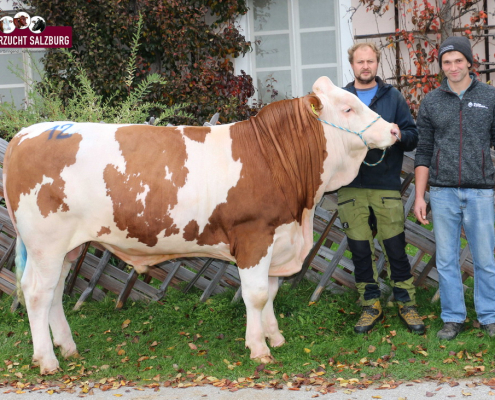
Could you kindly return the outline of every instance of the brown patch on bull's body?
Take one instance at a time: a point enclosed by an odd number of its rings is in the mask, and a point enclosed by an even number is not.
[[[108,194],[113,201],[114,221],[119,229],[128,231],[128,237],[136,238],[141,242],[151,247],[157,244],[159,232],[165,231],[165,237],[178,234],[179,230],[167,212],[177,204],[177,192],[185,183],[188,171],[185,165],[187,158],[186,147],[183,137],[178,128],[141,126],[137,125],[118,128],[115,135],[126,164],[124,173],[120,172],[114,165],[110,164],[104,169],[104,178]],[[150,187],[145,199],[145,205],[137,197],[144,191],[146,186]],[[171,176],[169,180],[167,177],[167,169]]]
[[[184,231],[183,238],[187,241],[191,241],[196,240],[199,234],[199,226],[196,220],[192,220],[185,226]]]
[[[100,230],[97,234],[97,237],[99,237],[105,234],[110,234],[111,232],[111,231],[110,227],[104,227],[102,226]]]
[[[186,240],[196,239],[199,245],[213,245],[221,243],[229,243],[231,252],[240,268],[249,268],[257,265],[262,258],[267,255],[268,248],[272,244],[276,228],[295,221],[301,225],[304,210],[313,208],[316,192],[322,183],[323,163],[326,157],[326,141],[321,123],[317,121],[310,107],[311,103],[320,106],[319,99],[313,95],[304,98],[277,102],[263,108],[259,114],[249,120],[235,124],[230,127],[231,132],[233,159],[242,163],[241,178],[236,186],[229,190],[226,202],[217,206],[204,230],[197,237],[191,236],[194,224],[192,220],[188,225],[188,232]]]
[[[43,184],[37,194],[37,204],[41,214],[46,218],[50,213],[70,211],[65,201],[65,181],[60,177],[64,168],[74,164],[82,137],[79,133],[74,133],[69,137],[65,136],[64,139],[56,139],[57,135],[63,132],[48,130],[35,137],[26,138],[21,142],[22,136],[17,136],[12,139],[6,152],[5,165],[8,182],[7,188],[10,204],[14,213],[18,209],[21,196],[29,194],[38,184],[42,184],[43,177],[52,178],[53,182]]]
[[[212,131],[209,127],[184,127],[183,130],[184,135],[190,139],[201,143],[204,143],[206,139],[206,135]]]

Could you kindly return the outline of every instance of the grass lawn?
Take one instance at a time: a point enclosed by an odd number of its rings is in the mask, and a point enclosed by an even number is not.
[[[385,307],[386,318],[370,334],[355,335],[352,328],[360,312],[355,291],[340,295],[325,292],[318,303],[308,304],[315,285],[305,280],[296,290],[291,290],[288,284],[283,285],[275,302],[276,315],[287,342],[282,348],[271,349],[278,363],[263,366],[250,360],[248,351],[244,346],[245,324],[245,308],[243,303],[231,304],[232,292],[214,296],[205,303],[199,303],[200,291],[194,290],[186,294],[171,288],[163,302],[148,303],[128,302],[124,310],[114,311],[115,298],[108,297],[104,302],[88,302],[78,311],[71,311],[75,303],[75,298],[65,298],[66,313],[81,355],[79,359],[62,360],[58,351],[62,371],[52,376],[50,380],[104,382],[109,379],[147,383],[168,382],[172,385],[197,379],[227,379],[231,381],[274,382],[286,383],[299,378],[317,378],[332,382],[352,379],[361,380],[410,380],[428,377],[447,377],[457,378],[475,375],[492,376],[495,368],[495,339],[488,338],[476,326],[471,288],[466,293],[467,306],[470,312],[466,330],[451,342],[439,341],[435,336],[441,325],[439,303],[431,304],[430,300],[436,289],[418,289],[418,302],[421,314],[426,316],[427,333],[421,336],[408,332],[399,319],[396,307]],[[5,384],[17,381],[26,383],[40,381],[39,369],[31,364],[32,348],[31,334],[25,309],[21,307],[14,314],[9,311],[11,299],[4,295],[0,300],[0,307],[3,317],[0,322],[0,376]]]

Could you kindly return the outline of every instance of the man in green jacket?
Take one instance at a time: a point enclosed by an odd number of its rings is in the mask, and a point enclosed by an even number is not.
[[[430,186],[430,197],[436,245],[436,264],[439,276],[440,299],[442,308],[441,317],[445,325],[437,334],[438,338],[448,340],[455,338],[462,329],[466,316],[462,278],[459,258],[461,229],[464,228],[472,256],[474,269],[474,299],[477,316],[482,328],[491,336],[495,336],[495,313],[494,204],[493,191],[495,170],[490,156],[490,145],[495,142],[495,88],[477,80],[475,75],[469,71],[473,62],[470,41],[465,37],[450,37],[439,47],[439,64],[446,77],[440,87],[428,94],[421,104],[418,116],[419,142],[415,158],[416,197],[414,211],[417,218],[422,224],[430,223],[426,218],[426,204],[424,198],[427,182]]]
[[[416,147],[418,136],[416,127],[405,99],[392,85],[385,83],[376,75],[380,59],[380,50],[372,43],[359,43],[348,49],[349,59],[356,80],[343,88],[355,94],[368,106],[388,122],[395,123],[400,130],[398,141],[387,150],[381,163],[382,151],[376,149],[369,151],[354,181],[338,191],[338,209],[341,222],[348,238],[348,244],[352,254],[356,284],[363,308],[361,316],[354,328],[356,333],[367,333],[384,316],[379,299],[381,294],[378,282],[378,276],[374,256],[373,229],[377,232],[376,236],[388,259],[390,282],[393,288],[394,299],[399,304],[399,316],[413,332],[424,333],[425,326],[416,309],[415,293],[409,260],[405,252],[404,213],[400,192],[401,182],[400,177],[402,166],[404,151],[412,151]]]

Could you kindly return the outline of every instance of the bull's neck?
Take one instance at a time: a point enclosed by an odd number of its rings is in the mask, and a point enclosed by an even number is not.
[[[283,194],[291,214],[297,221],[301,222],[304,209],[312,209],[315,204],[315,197],[322,184],[323,163],[326,156],[326,142],[323,130],[320,123],[308,113],[302,99],[294,99],[274,103],[264,108],[256,117],[252,117],[249,122],[251,126],[262,155],[276,184]]]

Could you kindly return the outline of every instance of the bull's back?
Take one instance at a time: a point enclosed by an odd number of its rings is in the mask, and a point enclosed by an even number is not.
[[[241,168],[240,163],[233,160],[229,140],[229,127],[206,128],[184,127],[155,127],[143,125],[80,124],[70,122],[54,122],[34,125],[22,131],[10,142],[6,157],[6,189],[15,218],[21,220],[22,230],[27,231],[33,228],[65,223],[77,224],[77,230],[86,236],[77,240],[100,240],[104,242],[117,243],[127,240],[152,248],[163,238],[182,235],[191,220],[204,226],[216,206],[227,198],[227,193],[238,181]]]

